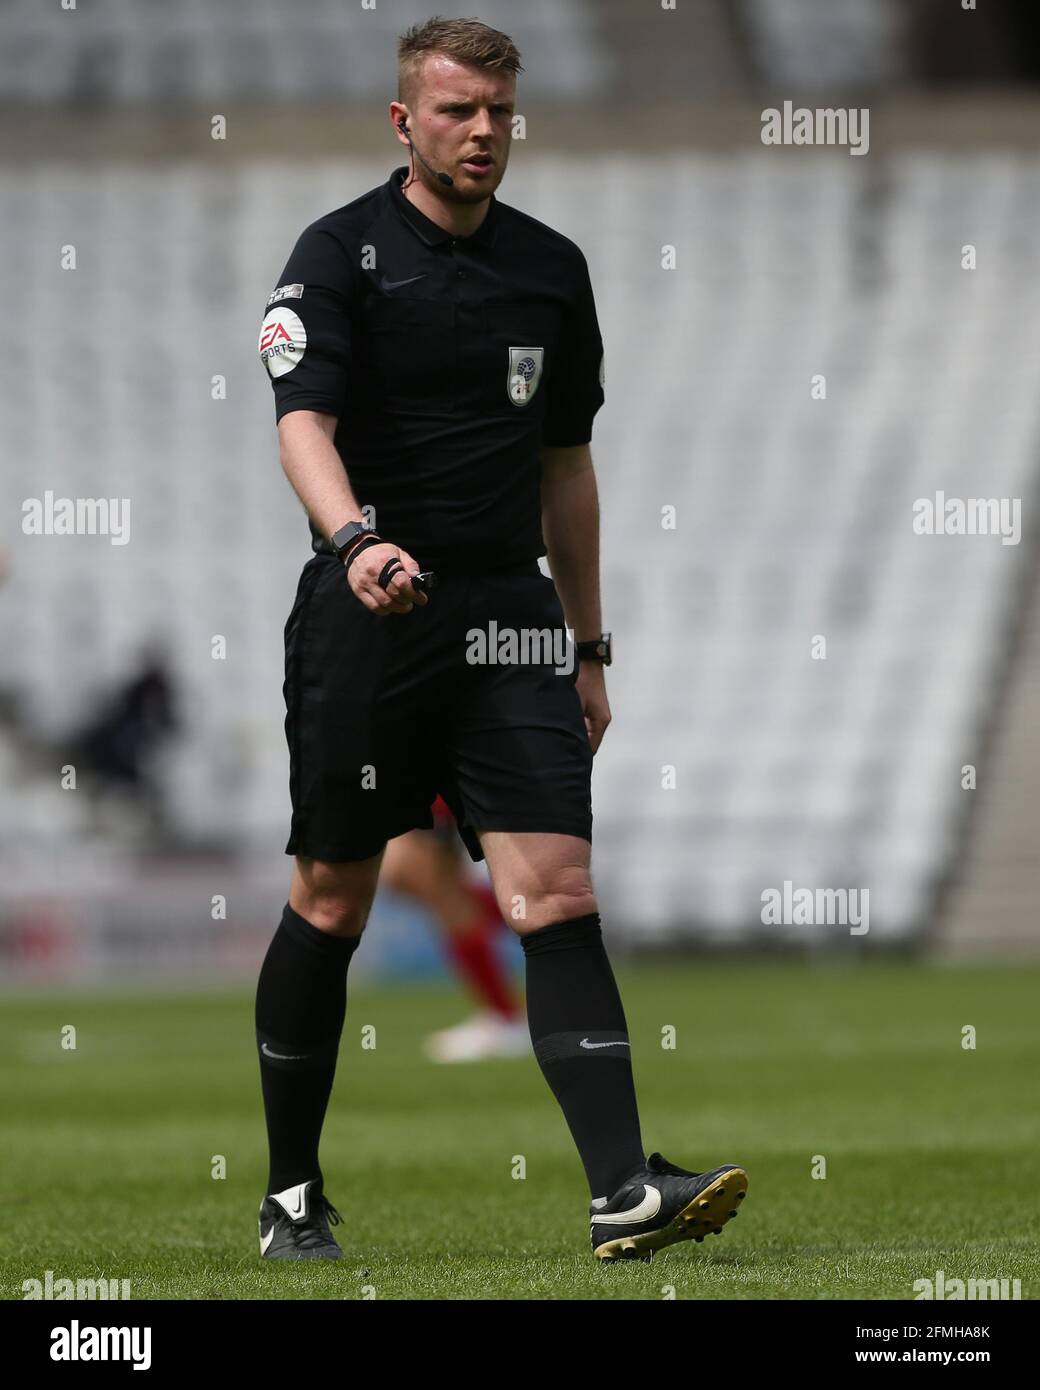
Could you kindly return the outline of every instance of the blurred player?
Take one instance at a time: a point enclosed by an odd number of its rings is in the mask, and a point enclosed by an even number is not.
[[[530,1038],[525,1017],[496,949],[496,936],[504,928],[492,889],[471,880],[465,872],[461,855],[462,848],[449,807],[440,796],[433,806],[434,830],[416,830],[390,841],[384,854],[379,883],[416,901],[433,916],[452,964],[483,1007],[475,1017],[427,1037],[424,1048],[431,1060],[445,1063],[530,1055]]]

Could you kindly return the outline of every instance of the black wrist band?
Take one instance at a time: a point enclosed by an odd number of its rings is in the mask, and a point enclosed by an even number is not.
[[[362,551],[375,545],[387,544],[379,537],[373,533],[364,537],[353,547],[344,563],[344,571],[349,571],[350,566],[356,558]]]

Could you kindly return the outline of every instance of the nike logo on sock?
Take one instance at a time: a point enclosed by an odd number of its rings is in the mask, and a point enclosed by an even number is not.
[[[265,1041],[261,1046],[261,1051],[264,1056],[274,1059],[281,1060],[307,1060],[307,1054],[294,1055],[278,1054],[270,1050]]]
[[[291,1220],[297,1221],[305,1214],[306,1206],[305,1196],[308,1183],[302,1183],[278,1193],[270,1194],[271,1199],[278,1202]]]
[[[659,1212],[661,1205],[661,1195],[657,1188],[644,1184],[644,1197],[638,1205],[624,1212],[596,1215],[590,1219],[590,1225],[615,1224],[632,1224],[652,1219]]]
[[[579,1046],[588,1050],[619,1045],[624,1046],[630,1046],[629,1042],[622,1040],[617,1040],[599,1043],[593,1043],[586,1037],[580,1041]]]

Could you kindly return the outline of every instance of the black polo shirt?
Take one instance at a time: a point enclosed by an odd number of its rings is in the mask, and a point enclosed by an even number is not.
[[[374,526],[384,538],[405,547],[423,567],[445,572],[502,568],[544,555],[540,522],[540,446],[573,446],[590,441],[593,417],[603,402],[603,348],[585,256],[569,238],[491,196],[485,220],[471,237],[453,237],[409,202],[399,187],[408,170],[399,167],[387,183],[317,220],[302,233],[267,305],[258,347],[276,393],[276,419],[301,408],[337,415],[335,443],[360,505],[374,508]],[[312,524],[315,548],[325,548]]]

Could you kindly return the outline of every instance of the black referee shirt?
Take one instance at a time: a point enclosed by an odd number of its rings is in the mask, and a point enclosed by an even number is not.
[[[603,349],[586,259],[576,243],[491,195],[485,221],[470,237],[454,237],[425,216],[401,192],[403,166],[383,185],[317,220],[302,233],[269,300],[258,349],[274,386],[277,419],[298,409],[328,412],[339,418],[334,441],[361,507],[374,507],[373,524],[384,538],[407,549],[421,566],[444,572],[501,568],[535,559],[545,553],[540,524],[540,445],[571,446],[590,441],[593,417],[603,402]],[[314,548],[327,548],[312,524]]]

